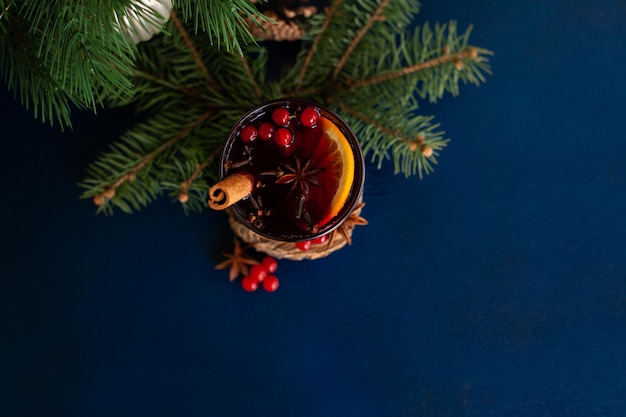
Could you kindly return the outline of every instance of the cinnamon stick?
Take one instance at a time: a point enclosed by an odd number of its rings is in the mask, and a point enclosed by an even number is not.
[[[208,206],[215,210],[223,210],[243,199],[249,195],[253,188],[253,178],[250,174],[234,173],[221,180],[210,188],[208,194],[209,198],[208,202]]]

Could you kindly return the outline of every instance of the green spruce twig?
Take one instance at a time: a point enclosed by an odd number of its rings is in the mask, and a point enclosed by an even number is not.
[[[300,88],[310,64],[313,58],[313,56],[317,50],[325,32],[329,25],[333,17],[336,13],[343,0],[335,0],[330,8],[326,8],[326,15],[321,27],[307,53],[299,73],[295,87],[296,92]]]
[[[176,161],[175,166],[170,166],[169,169],[175,171],[186,179],[178,184],[165,181],[161,183],[165,190],[170,190],[170,196],[177,199],[183,206],[185,210],[201,211],[206,203],[205,197],[208,187],[206,179],[202,181],[203,175],[208,166],[212,163],[218,153],[219,148],[215,148],[203,161],[196,162],[196,156],[193,152],[183,151],[181,155],[187,158]],[[167,165],[164,169],[168,169]]]
[[[478,52],[476,48],[468,47],[454,54],[443,55],[427,61],[421,62],[393,71],[383,73],[364,79],[348,83],[348,88],[351,92],[358,88],[364,87],[383,82],[393,79],[409,75],[419,71],[449,63],[454,63],[458,70],[463,70],[462,63],[464,59],[476,59],[478,56]]]
[[[87,198],[91,197],[94,203],[99,207],[99,211],[111,211],[111,205],[116,205],[125,211],[129,211],[128,202],[124,200],[126,196],[118,190],[129,181],[134,182],[142,170],[146,168],[167,151],[171,149],[209,118],[216,113],[216,109],[210,108],[181,130],[167,141],[144,155],[138,155],[134,158],[135,153],[132,148],[120,144],[109,153],[102,156],[94,165],[96,174],[103,173],[96,168],[101,168],[109,171],[117,166],[119,171],[113,171],[106,177],[113,179],[95,182],[82,197]],[[135,208],[150,201],[148,197],[133,199]],[[153,185],[152,194],[158,194],[160,190],[158,186]],[[128,164],[128,158],[132,161]]]
[[[255,95],[258,100],[263,96],[261,89],[258,84],[247,61],[243,55],[239,55],[238,57],[251,85],[254,90]]]
[[[371,15],[356,34],[339,60],[332,74],[333,79],[337,79],[337,76],[357,46],[366,34],[372,27],[375,22],[380,20],[383,11],[388,4],[390,0],[382,0]]]
[[[205,65],[201,57],[194,44],[191,40],[188,34],[180,20],[178,18],[176,12],[172,9],[171,15],[171,19],[174,23],[180,35],[189,49],[189,51],[192,55],[197,65],[199,70],[203,76],[208,86],[215,90],[219,90],[220,86],[216,84],[212,78],[209,74]]]
[[[448,140],[433,116],[421,114],[420,103],[424,100],[437,101],[447,94],[454,96],[460,93],[460,84],[480,85],[490,73],[487,57],[492,52],[469,44],[470,28],[459,34],[454,21],[432,27],[425,23],[410,30],[405,29],[417,12],[419,3],[400,0],[334,0],[323,15],[308,20],[308,32],[293,65],[274,77],[268,77],[268,48],[263,44],[251,44],[234,51],[224,50],[173,14],[171,35],[159,37],[139,48],[141,60],[133,71],[135,83],[132,93],[133,102],[139,110],[150,115],[150,119],[125,133],[109,152],[92,164],[87,177],[81,184],[86,190],[82,197],[93,198],[100,211],[110,212],[115,206],[127,212],[142,207],[164,191],[187,210],[202,210],[206,205],[206,193],[217,172],[216,156],[232,126],[245,112],[269,99],[297,96],[310,99],[335,109],[348,123],[360,139],[364,154],[380,169],[387,160],[392,162],[395,173],[422,177],[431,172]]]
[[[32,111],[36,119],[64,129],[72,126],[71,111],[75,109],[95,112],[106,106],[131,103],[136,90],[133,82],[138,74],[135,70],[141,59],[142,44],[136,45],[121,23],[128,20],[137,29],[156,22],[157,14],[144,4],[134,0],[87,1],[33,0],[0,0],[0,78],[26,109]],[[256,22],[268,20],[249,0],[173,0],[174,7],[183,17],[175,15],[172,20],[185,23],[195,34],[203,36],[213,45],[227,52],[241,53],[243,46],[255,42],[243,19],[254,18]],[[172,35],[166,29],[165,36]]]
[[[173,91],[177,91],[187,96],[189,99],[200,100],[201,96],[195,91],[182,85],[174,83],[165,79],[146,72],[138,69],[132,69],[132,75],[138,79],[144,79],[153,83],[158,84],[172,90]]]

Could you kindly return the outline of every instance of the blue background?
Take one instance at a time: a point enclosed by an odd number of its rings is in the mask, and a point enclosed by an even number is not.
[[[463,87],[461,95],[428,107],[452,139],[434,173],[422,181],[393,175],[391,165],[379,171],[369,166],[364,213],[371,224],[356,230],[354,245],[320,261],[279,263],[280,290],[273,294],[249,294],[228,282],[226,272],[213,270],[221,252],[231,247],[231,234],[221,213],[185,216],[178,205],[164,199],[135,215],[95,216],[92,203],[77,199],[84,166],[131,122],[122,112],[76,116],[74,132],[62,134],[37,122],[5,93],[1,98],[0,230],[4,246],[0,253],[0,416],[303,416],[484,416],[626,416],[626,231],[625,134],[626,3],[622,0],[495,1],[426,0],[416,22],[458,20],[460,27],[476,24],[471,43],[496,51],[491,61],[494,74],[483,87]]]

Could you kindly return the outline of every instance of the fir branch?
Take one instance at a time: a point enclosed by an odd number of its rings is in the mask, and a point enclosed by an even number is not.
[[[415,1],[395,0],[344,0],[333,15],[319,39],[319,44],[303,78],[296,90],[326,84],[329,89],[336,87],[337,79],[345,74],[345,67],[357,61],[361,62],[364,53],[378,54],[373,60],[363,62],[370,67],[377,61],[379,55],[386,52],[383,48],[371,48],[371,39],[376,39],[389,33],[395,34],[400,32],[410,21],[410,17],[416,13],[419,7],[419,2]],[[312,19],[309,31],[314,34],[319,33],[326,20]],[[296,65],[300,71],[302,62],[306,54],[302,54]],[[307,49],[311,43],[308,38],[304,43]],[[379,8],[381,2],[384,3],[384,10]],[[395,20],[388,22],[388,18]],[[376,20],[371,18],[377,16]],[[314,41],[315,37],[310,40]]]
[[[70,125],[69,106],[95,111],[100,107],[111,103],[126,104],[136,91],[131,81],[132,69],[136,66],[137,50],[159,37],[136,46],[132,35],[127,32],[125,23],[136,29],[156,25],[161,17],[158,12],[138,1],[122,0],[97,1],[19,0],[0,0],[0,62],[6,83],[27,108],[34,108],[36,118],[64,127]],[[187,18],[194,19],[197,33],[200,26],[208,41],[218,40],[218,44],[228,50],[240,50],[239,42],[252,39],[243,22],[244,16],[263,16],[249,0],[173,0],[174,6],[182,9]]]
[[[321,94],[326,90],[326,86],[313,86],[303,89],[298,89],[290,91],[287,95],[289,96],[296,97],[308,97],[315,96]]]
[[[74,100],[80,102],[82,106],[95,110],[97,105],[95,92],[99,88],[124,96],[132,86],[129,78],[132,62],[133,48],[121,33],[115,33],[112,24],[104,21],[113,21],[113,10],[96,17],[89,16],[90,9],[81,4],[74,8],[69,5],[50,11],[46,18],[51,19],[53,23],[48,22],[43,30],[38,30],[40,40],[37,56],[41,57],[44,66],[48,68],[53,78],[58,81],[64,90],[69,92]],[[99,25],[110,28],[114,33],[106,33]],[[56,12],[58,16],[51,17]]]
[[[103,104],[101,97],[114,93],[121,97],[127,97],[132,86],[130,81],[132,62],[135,50],[125,37],[115,30],[115,9],[125,7],[125,1],[112,0],[110,9],[88,2],[49,2],[45,5],[40,2],[12,2],[16,7],[4,8],[2,23],[2,40],[1,65],[6,72],[5,81],[11,90],[20,95],[21,101],[25,107],[34,109],[35,117],[52,124],[58,120],[61,130],[70,125],[69,107],[73,105],[80,109],[89,109],[94,111]]]
[[[238,54],[226,52],[220,55],[220,59],[216,62],[212,63],[216,82],[223,86],[237,87],[235,88],[223,88],[219,93],[207,98],[207,101],[223,108],[236,108],[247,111],[252,107],[260,103],[260,100],[266,92],[266,88],[261,89],[257,80],[264,80],[264,75],[259,73],[259,63],[255,62],[250,66],[249,61],[257,58],[266,63],[266,54],[250,52],[245,58]],[[263,71],[267,71],[264,66]]]
[[[128,180],[134,180],[139,172],[157,157],[172,147],[188,135],[192,131],[214,114],[216,110],[211,108],[201,115],[193,122],[185,127],[169,140],[147,154],[141,157],[131,166],[126,168],[124,164],[119,168],[125,168],[116,180],[106,183],[100,183],[99,188],[104,190],[99,193],[95,194],[93,198],[96,205],[100,205],[113,198],[116,194],[116,190]],[[133,152],[121,144],[117,144],[118,148],[128,154]],[[96,163],[95,168],[99,166],[103,168],[106,166],[102,161],[100,164]],[[109,159],[109,163],[116,165],[115,159]],[[85,196],[90,196],[88,192]],[[114,156],[114,153],[109,156]]]
[[[374,23],[380,19],[382,12],[389,2],[389,0],[382,0],[378,6],[371,15],[352,40],[348,47],[340,59],[333,72],[333,79],[336,79],[339,73],[356,47],[371,28]]]
[[[197,165],[196,169],[185,181],[181,182],[180,187],[180,195],[187,194],[189,186],[194,182],[205,169],[213,160],[217,155],[220,148],[217,148],[212,151],[207,158]],[[183,201],[180,202],[184,203]]]
[[[247,75],[250,83],[254,90],[255,94],[257,98],[261,98],[262,97],[262,93],[260,88],[256,80],[246,59],[243,55],[238,55],[239,59],[243,67],[245,72]]]
[[[236,119],[231,118],[228,111],[221,110],[212,117],[209,122],[204,124],[201,128],[197,129],[191,134],[163,159],[158,164],[159,169],[152,174],[158,182],[161,189],[166,192],[171,199],[181,205],[185,213],[192,211],[199,212],[206,208],[206,198],[210,183],[218,181],[217,165],[215,160],[221,150],[223,139],[227,134]]]
[[[267,67],[268,63],[269,55],[267,48],[261,47],[253,48],[251,47],[243,50],[244,54],[248,60],[253,78],[257,81],[258,84],[267,87],[269,83],[267,79]]]
[[[184,138],[193,130],[215,113],[215,109],[209,109],[192,123],[184,128],[176,135],[159,147],[153,151],[141,158],[137,164],[128,173],[135,173],[140,170],[158,156]],[[124,180],[123,177],[115,183],[112,187],[114,189],[118,187]]]
[[[27,110],[33,110],[35,118],[51,125],[58,123],[61,129],[71,125],[70,114],[70,104],[71,100],[68,94],[50,74],[48,69],[42,63],[32,52],[34,46],[38,41],[36,35],[30,32],[27,26],[28,22],[18,16],[12,16],[9,21],[6,17],[0,26],[6,29],[8,33],[0,38],[0,75],[8,88]],[[79,109],[83,107],[79,103],[75,103]]]
[[[431,124],[433,117],[428,117],[416,115],[417,104],[414,100],[412,104],[402,103],[387,106],[375,104],[370,107],[369,112],[377,115],[376,119],[337,99],[329,99],[330,103],[338,107],[346,116],[352,119],[351,127],[360,139],[364,155],[372,154],[372,162],[376,161],[380,170],[384,160],[389,158],[391,153],[395,174],[403,173],[406,177],[417,174],[421,178],[433,170],[432,165],[437,163],[437,157],[441,149],[446,146],[448,140],[443,138],[443,132],[435,130],[440,126]],[[392,122],[393,128],[379,120]]]
[[[133,76],[147,80],[165,87],[168,89],[179,92],[191,99],[200,100],[201,96],[194,90],[192,90],[182,85],[174,83],[165,79],[146,72],[138,69],[133,69],[132,72]]]
[[[247,19],[252,19],[263,23],[269,19],[257,9],[254,3],[249,0],[195,0],[191,1],[173,0],[174,7],[181,10],[183,21],[193,21],[195,33],[205,32],[212,44],[229,52],[242,53],[242,44],[254,42],[254,38],[247,27]]]
[[[398,140],[405,142],[409,147],[411,151],[415,151],[418,149],[428,157],[432,154],[432,148],[429,148],[426,142],[424,135],[420,134],[414,138],[403,134],[398,128],[390,128],[372,119],[361,113],[337,99],[329,98],[328,101],[338,107],[343,111],[367,125],[371,126],[376,129]]]
[[[195,47],[183,25],[177,16],[173,9],[171,12],[171,19],[174,23],[176,27],[183,39],[185,43],[188,47],[190,52],[193,56],[196,63],[200,71],[211,88],[218,90],[219,86],[217,85],[209,74],[200,55]]]
[[[300,88],[310,64],[328,27],[336,13],[343,0],[335,0],[330,8],[326,8],[326,16],[318,33],[314,39],[312,44],[308,51],[308,52],[300,70],[295,87],[296,91]]]
[[[468,44],[469,30],[457,36],[455,24],[437,25],[433,31],[426,25],[405,33],[410,16],[418,9],[417,1],[391,0],[333,0],[323,16],[314,17],[295,62],[274,80],[267,80],[269,48],[252,43],[234,53],[215,42],[211,34],[224,18],[222,36],[232,36],[233,13],[220,5],[215,26],[204,33],[193,33],[189,22],[174,16],[169,24],[172,35],[158,37],[138,47],[140,54],[137,69],[133,71],[136,81],[133,100],[139,112],[154,116],[145,124],[141,124],[112,146],[112,151],[90,166],[84,196],[93,197],[100,211],[111,212],[115,207],[127,211],[144,205],[163,192],[181,203],[184,211],[205,209],[209,181],[217,178],[216,157],[227,134],[242,114],[267,99],[298,96],[335,107],[356,133],[365,155],[381,167],[384,161],[392,160],[395,173],[422,176],[431,172],[448,140],[431,117],[418,114],[418,101],[422,98],[438,99],[446,92],[456,96],[461,82],[479,84],[489,70],[485,56],[490,52]],[[195,27],[208,27],[200,21],[206,12],[199,9],[219,0],[188,1],[180,16],[188,15],[195,6]],[[211,113],[201,121],[191,122],[208,108]],[[250,0],[227,0],[239,6]],[[183,0],[174,0],[182,6]]]
[[[462,62],[461,60],[466,58],[475,59],[478,57],[478,52],[476,48],[472,47],[468,47],[455,54],[445,55],[423,62],[418,63],[407,67],[377,75],[369,78],[348,83],[348,87],[350,91],[363,87],[379,83],[407,75],[429,68],[452,62]],[[463,70],[462,66],[459,70]]]
[[[357,90],[364,94],[381,94],[385,96],[397,96],[399,91],[410,91],[421,98],[428,97],[431,102],[438,100],[447,92],[455,96],[459,94],[459,85],[462,83],[478,85],[485,80],[484,74],[491,74],[486,55],[492,55],[492,51],[468,45],[471,26],[462,34],[457,34],[456,22],[452,21],[447,24],[436,24],[433,31],[428,24],[415,28],[414,33],[382,34],[374,37],[370,36],[363,40],[363,47],[359,49],[359,60],[351,60],[344,73],[349,74],[344,84],[353,95]]]
[[[202,50],[202,57],[207,74],[212,72],[217,51],[209,45],[204,36],[189,36],[186,40],[177,29],[174,21],[169,21],[171,36],[158,36],[145,43],[138,45],[139,57],[137,61],[137,67],[133,69],[134,83],[131,100],[121,100],[115,95],[107,97],[107,104],[111,106],[132,104],[138,113],[153,114],[168,108],[176,112],[171,107],[173,103],[203,103],[219,93],[211,87],[219,88],[218,83],[212,77],[213,85],[209,85],[196,59],[198,55],[190,52],[190,43],[196,51]]]
[[[186,214],[190,211],[201,212],[206,206],[206,196],[209,188],[207,181],[198,181],[207,173],[209,167],[218,153],[220,147],[216,147],[205,159],[201,160],[203,153],[201,150],[193,147],[184,147],[176,154],[175,158],[163,166],[162,177],[160,184],[164,191],[169,191],[168,195],[180,204]]]
[[[383,125],[370,118],[350,107],[341,101],[333,98],[329,98],[328,101],[338,107],[343,111],[347,113],[366,124],[372,126],[377,129],[391,136],[399,137],[407,143],[411,141],[408,137],[402,136],[399,130],[390,128]]]
[[[3,9],[1,13],[0,14],[0,19],[1,21],[7,11],[9,10],[12,4],[13,3],[10,3],[5,6],[4,5],[4,1],[3,1],[1,2],[0,3],[0,8]]]

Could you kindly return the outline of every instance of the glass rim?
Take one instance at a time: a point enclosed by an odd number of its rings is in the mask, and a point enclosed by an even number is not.
[[[281,104],[292,106],[304,105],[317,108],[334,123],[345,136],[353,151],[355,167],[354,178],[350,193],[341,211],[317,232],[303,232],[301,236],[286,236],[280,233],[273,233],[254,227],[239,207],[241,202],[236,203],[227,209],[234,217],[248,229],[259,235],[272,240],[287,242],[294,242],[311,240],[329,233],[336,229],[352,214],[362,197],[365,179],[365,162],[363,152],[359,140],[347,122],[333,110],[326,106],[315,101],[301,98],[288,97],[269,100],[255,106],[238,119],[231,128],[224,142],[221,150],[218,176],[220,180],[224,179],[227,173],[226,164],[230,152],[243,124],[247,121],[254,120],[254,116],[259,116],[263,114],[265,109]]]

